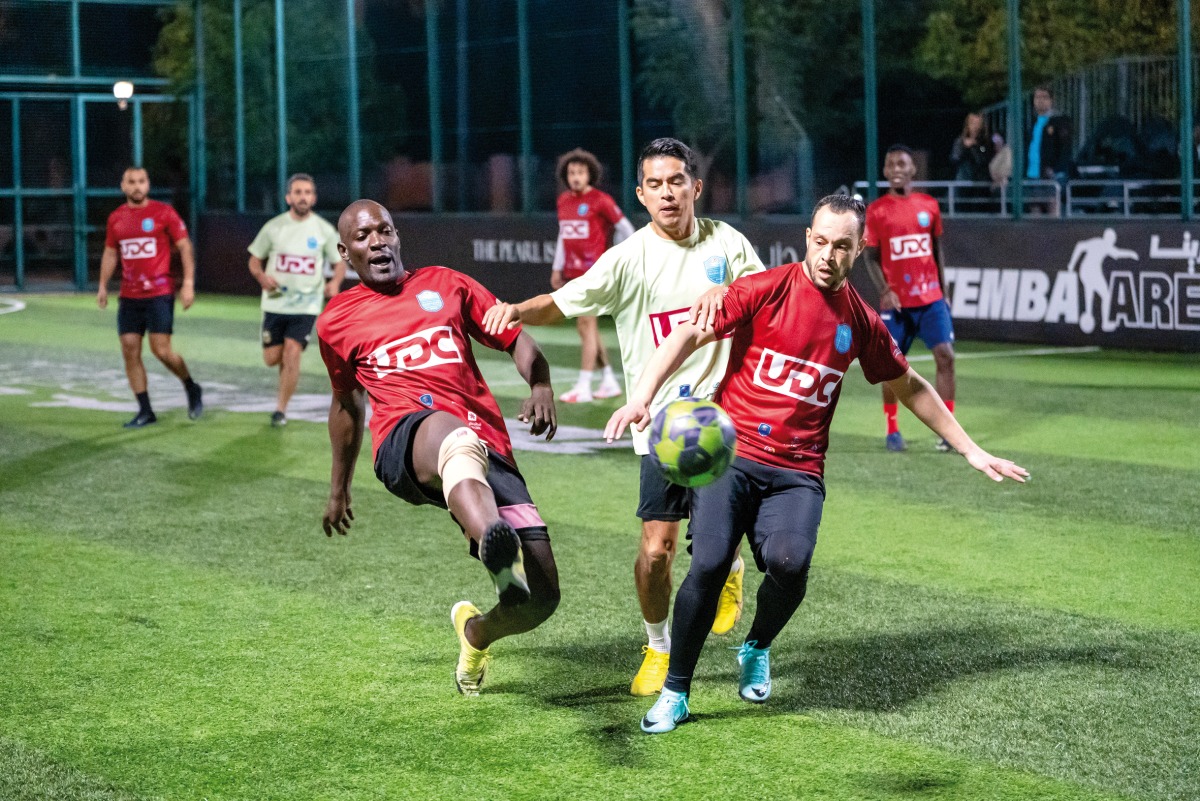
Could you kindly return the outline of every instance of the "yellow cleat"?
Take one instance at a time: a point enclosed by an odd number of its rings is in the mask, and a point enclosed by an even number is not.
[[[649,696],[659,692],[663,687],[667,673],[669,661],[669,654],[660,652],[647,646],[643,646],[644,659],[630,686],[630,693],[635,696]]]
[[[465,629],[469,620],[481,614],[478,608],[468,601],[460,601],[452,607],[451,616],[460,644],[460,653],[455,672],[455,680],[458,691],[466,696],[478,696],[483,683],[490,658],[489,649],[478,649],[469,644],[465,634]]]
[[[722,635],[730,633],[741,618],[743,607],[743,580],[745,569],[745,563],[743,559],[737,570],[730,573],[721,591],[717,612],[711,631],[714,635]]]

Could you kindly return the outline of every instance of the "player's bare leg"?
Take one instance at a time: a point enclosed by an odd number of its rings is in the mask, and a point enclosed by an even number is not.
[[[188,403],[188,415],[190,419],[196,419],[201,416],[203,409],[200,386],[193,381],[185,362],[179,354],[173,351],[170,334],[156,333],[150,333],[149,337],[151,350],[155,357],[175,375],[184,385]]]
[[[945,342],[934,347],[932,351],[934,357],[936,369],[935,384],[938,393],[953,414],[955,410],[955,394],[956,390],[955,369],[955,354],[951,343]],[[936,446],[939,451],[948,452],[952,450],[948,442],[943,439]]]
[[[522,545],[517,541],[515,560],[521,563],[528,589],[519,602],[502,600],[480,619],[471,618],[466,625],[467,641],[476,649],[485,649],[496,639],[530,630],[548,618],[556,608],[559,598],[557,574],[548,542]],[[501,518],[490,486],[485,482],[469,479],[456,483],[446,500],[450,511],[463,528],[466,536],[476,543],[482,560],[488,566],[488,549],[493,538],[517,534]],[[415,434],[412,451],[414,473],[419,483],[433,487],[442,486],[442,478],[438,470],[439,454],[446,439],[458,429],[467,430],[459,419],[445,412],[435,412],[420,423]],[[494,547],[504,547],[504,542]]]
[[[291,398],[295,393],[298,383],[303,352],[303,344],[293,339],[285,339],[280,354],[279,368],[280,372],[276,414],[272,418],[273,425],[279,425],[286,421],[286,411]]]
[[[660,690],[665,679],[669,660],[670,642],[668,627],[668,618],[672,588],[671,570],[677,547],[679,525],[677,521],[643,520],[641,544],[635,566],[635,584],[649,642],[644,649],[643,661],[630,686],[631,694],[639,696],[652,695]]]
[[[143,337],[139,334],[134,333],[120,334],[121,350],[126,374],[131,390],[136,394],[147,392],[147,377],[142,358]]]
[[[621,396],[622,389],[613,372],[612,365],[600,334],[597,318],[579,318],[581,339],[583,343],[583,370],[588,371],[601,370],[601,381],[592,396],[597,399],[608,399]],[[585,338],[583,325],[585,320],[589,323],[586,337]]]

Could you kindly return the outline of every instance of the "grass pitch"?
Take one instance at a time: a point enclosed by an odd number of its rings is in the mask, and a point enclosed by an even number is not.
[[[29,297],[23,311],[0,315],[0,799],[579,799],[756,797],[866,799],[1200,799],[1200,436],[1200,357],[1101,352],[1022,356],[1023,347],[960,344],[959,417],[978,442],[1032,470],[1030,486],[993,485],[956,457],[933,452],[934,436],[903,416],[908,454],[885,453],[878,393],[855,372],[847,377],[832,439],[826,507],[807,600],[773,648],[775,695],[762,707],[737,700],[732,650],[747,629],[759,577],[748,573],[747,615],[731,637],[709,639],[692,693],[695,719],[670,735],[646,737],[636,727],[649,702],[626,694],[643,639],[630,573],[637,543],[635,458],[629,449],[599,449],[593,436],[616,403],[559,408],[565,439],[556,452],[518,451],[518,459],[551,532],[563,582],[563,604],[537,632],[497,643],[488,686],[478,700],[457,696],[451,675],[458,648],[447,612],[457,599],[490,603],[491,585],[444,512],[408,507],[377,485],[365,447],[354,490],[357,521],[349,539],[325,539],[318,525],[328,487],[327,386],[315,347],[309,350],[290,426],[269,429],[276,376],[260,364],[255,302],[208,296],[177,318],[177,346],[206,390],[209,412],[196,424],[186,419],[180,385],[147,355],[159,424],[139,432],[120,429],[134,409],[121,369],[113,312],[97,312],[90,297]],[[574,330],[531,329],[551,359],[560,391],[572,380],[577,348]],[[476,349],[507,415],[515,415],[522,388],[506,356]]]

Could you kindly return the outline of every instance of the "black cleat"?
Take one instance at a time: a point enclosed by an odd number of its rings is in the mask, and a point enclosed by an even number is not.
[[[157,422],[157,417],[151,410],[144,412],[140,412],[133,418],[122,426],[127,429],[138,429]]]
[[[506,605],[515,605],[523,603],[529,599],[530,591],[523,565],[523,557],[519,537],[514,529],[506,522],[501,520],[491,525],[484,535],[479,547],[479,558],[493,579],[500,602]]]
[[[188,413],[188,418],[191,420],[199,419],[203,413],[202,390],[199,384],[193,384],[194,389],[190,388],[187,391]]]
[[[287,425],[287,419],[285,413],[281,411],[274,411],[270,418],[270,426],[278,428],[283,427]]]

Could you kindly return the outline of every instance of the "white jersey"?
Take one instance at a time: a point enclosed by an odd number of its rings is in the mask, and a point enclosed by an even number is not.
[[[267,260],[264,272],[278,283],[279,289],[272,292],[263,289],[261,305],[264,312],[298,315],[319,315],[324,302],[325,266],[335,264],[341,261],[337,246],[339,235],[331,224],[313,212],[301,220],[294,220],[288,211],[268,220],[247,249],[257,259]]]
[[[680,242],[659,237],[649,224],[603,254],[587,272],[550,295],[565,317],[610,315],[615,319],[627,389],[632,392],[657,346],[668,336],[674,325],[686,320],[692,304],[707,290],[764,269],[752,245],[742,234],[724,222],[697,218],[692,236]],[[711,398],[725,372],[730,350],[728,338],[708,345],[694,352],[658,391],[649,410],[652,416],[673,399],[683,396]],[[636,453],[648,454],[649,426],[644,432],[632,431]]]

